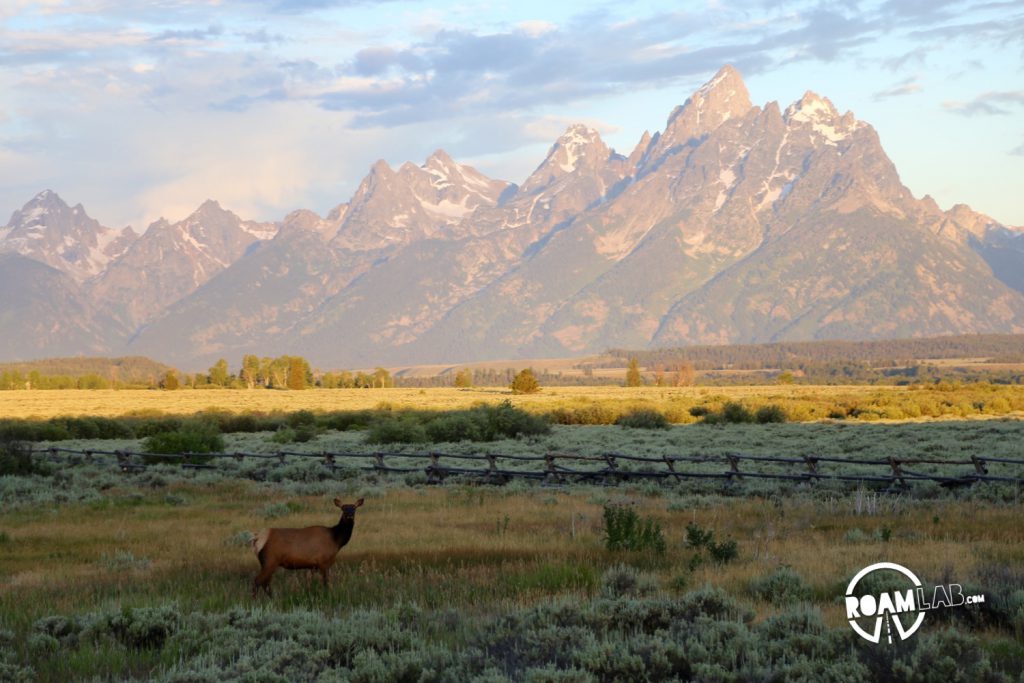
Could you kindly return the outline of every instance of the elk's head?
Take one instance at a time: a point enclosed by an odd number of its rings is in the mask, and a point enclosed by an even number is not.
[[[333,503],[342,510],[342,519],[354,519],[356,508],[362,505],[365,502],[363,498],[358,499],[354,504],[347,504],[342,502],[340,498],[335,498]]]

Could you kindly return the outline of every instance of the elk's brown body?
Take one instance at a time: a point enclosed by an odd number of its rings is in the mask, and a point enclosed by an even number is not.
[[[260,562],[261,570],[254,580],[253,597],[257,595],[260,587],[270,596],[270,584],[273,574],[278,568],[293,569],[307,569],[319,571],[324,586],[327,585],[329,571],[342,547],[349,542],[354,528],[355,509],[363,504],[363,498],[352,504],[343,504],[338,498],[333,503],[343,511],[338,524],[333,527],[317,526],[302,528],[266,528],[256,534],[250,545]]]

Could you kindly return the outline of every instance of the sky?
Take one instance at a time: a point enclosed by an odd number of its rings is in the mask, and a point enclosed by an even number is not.
[[[727,62],[741,71],[755,105],[775,100],[784,107],[811,89],[876,128],[903,181],[917,197],[930,193],[943,209],[962,202],[1009,225],[1024,226],[1024,1],[890,0],[882,2],[796,0],[557,2],[438,2],[331,0],[1,0],[0,10],[0,222],[42,189],[52,189],[108,226],[142,229],[160,216],[179,221],[210,197],[247,219],[279,220],[294,208],[309,208],[323,215],[350,197],[375,160],[421,163],[437,147],[495,177],[521,183],[540,162],[553,141],[574,121],[592,125],[616,150],[628,154],[644,131],[663,129],[668,113]]]

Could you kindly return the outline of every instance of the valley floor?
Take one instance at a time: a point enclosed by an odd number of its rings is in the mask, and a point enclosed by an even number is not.
[[[190,472],[162,464],[133,475],[96,461],[28,476],[0,476],[0,677],[42,681],[103,679],[222,680],[574,680],[761,680],[770,674],[804,680],[872,679],[946,681],[952,671],[965,680],[1009,680],[1024,668],[1024,533],[1020,487],[996,482],[953,491],[916,484],[907,492],[889,493],[869,487],[795,484],[570,486],[456,484],[425,486],[419,478],[339,471],[332,478],[317,464]],[[430,445],[429,450],[523,452],[572,447],[586,453],[633,448],[653,452],[821,453],[961,458],[970,453],[1020,458],[1024,421],[1004,420],[901,424],[689,425],[660,430],[557,426],[549,436],[487,444]],[[929,583],[959,583],[986,596],[986,605],[930,614],[918,635],[890,649],[858,639],[846,624],[841,595],[855,572],[880,560],[904,564]],[[247,546],[249,532],[265,526],[301,526],[336,522],[332,498],[365,498],[351,543],[342,550],[326,591],[303,572],[278,572],[273,599],[252,600],[248,590],[259,565]],[[605,544],[605,510],[621,504],[660,526],[666,551],[612,551]],[[328,432],[293,449],[368,448],[359,432]],[[225,435],[231,449],[275,450],[271,433]],[[716,543],[736,542],[735,557],[692,545],[688,524],[712,534]]]

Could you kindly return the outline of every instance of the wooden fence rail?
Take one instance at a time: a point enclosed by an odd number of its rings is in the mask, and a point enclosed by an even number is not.
[[[34,454],[72,466],[79,457],[85,462],[107,458],[124,472],[141,471],[156,463],[176,462],[185,469],[218,469],[217,460],[263,460],[277,466],[300,459],[317,459],[328,469],[348,469],[391,474],[424,473],[429,483],[440,483],[450,476],[475,477],[494,483],[503,483],[517,478],[558,483],[577,481],[612,484],[636,480],[660,480],[673,481],[718,479],[738,483],[746,479],[760,479],[804,482],[839,481],[886,484],[892,489],[906,489],[915,481],[934,481],[945,487],[960,487],[982,482],[1024,483],[1024,459],[973,456],[967,459],[909,458],[848,458],[824,456],[766,456],[731,453],[720,455],[669,455],[651,456],[617,453],[594,455],[559,452],[531,455],[489,453],[471,454],[374,452],[370,453],[278,451],[274,453],[156,454],[124,450],[75,449],[53,447],[33,450]],[[957,473],[916,471],[918,465],[971,469]],[[1009,471],[989,474],[990,464]],[[764,471],[764,464],[784,471]],[[849,471],[853,467],[875,471]],[[482,463],[479,467],[467,466],[474,462]],[[509,468],[515,462],[520,468]]]

